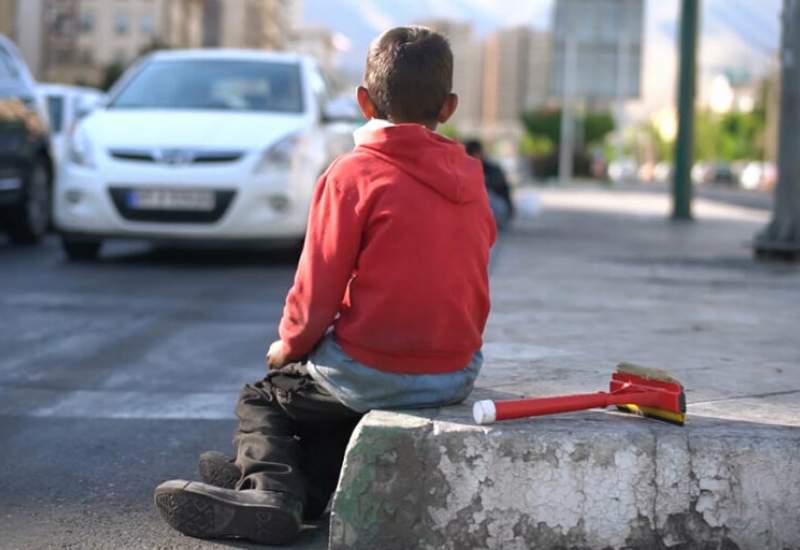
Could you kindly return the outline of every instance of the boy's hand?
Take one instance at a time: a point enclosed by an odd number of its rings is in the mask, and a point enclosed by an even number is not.
[[[277,340],[270,345],[265,359],[268,369],[279,369],[285,366],[290,362],[284,352],[282,342],[281,340]]]

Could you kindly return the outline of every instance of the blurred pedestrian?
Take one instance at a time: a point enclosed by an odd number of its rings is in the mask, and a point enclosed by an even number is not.
[[[155,491],[156,504],[166,522],[183,533],[203,538],[240,537],[267,544],[289,543],[299,532],[303,520],[321,516],[336,485],[349,435],[364,412],[374,408],[435,407],[459,403],[469,395],[482,365],[482,335],[489,311],[488,274],[489,251],[497,233],[487,202],[477,160],[468,156],[460,145],[434,132],[437,124],[446,122],[457,107],[457,97],[452,91],[453,55],[445,37],[422,27],[399,27],[385,32],[370,46],[364,83],[356,92],[360,108],[369,122],[355,132],[356,149],[333,162],[315,188],[304,247],[279,327],[280,339],[269,346],[267,377],[243,388],[236,410],[240,425],[234,437],[235,459],[215,452],[201,455],[200,470],[205,483],[176,480],[164,482]]]
[[[490,205],[498,228],[503,230],[514,216],[515,209],[509,184],[502,168],[497,164],[487,159],[481,141],[474,139],[464,142],[467,154],[480,160],[483,167],[484,177]]]

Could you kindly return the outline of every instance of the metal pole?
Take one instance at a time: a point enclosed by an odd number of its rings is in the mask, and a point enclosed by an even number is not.
[[[617,160],[621,161],[624,156],[624,144],[623,125],[625,118],[625,106],[628,95],[629,70],[630,62],[630,42],[628,38],[628,32],[629,28],[624,14],[620,13],[622,26],[617,47],[616,102],[615,108],[616,112],[616,130],[618,133],[618,140],[615,148],[617,156]]]
[[[775,190],[772,220],[763,231],[756,236],[754,247],[757,257],[777,257],[790,260],[800,260],[800,154],[800,76],[800,0],[784,0],[782,18],[783,25],[781,47],[781,87],[778,156],[778,168],[779,178]]]
[[[692,218],[691,207],[691,172],[693,161],[694,105],[696,82],[696,59],[698,24],[699,0],[682,0],[680,39],[680,66],[678,96],[678,132],[676,141],[673,186],[673,207],[672,218],[676,220],[688,220]]]
[[[574,134],[575,128],[573,106],[575,82],[575,69],[577,53],[577,45],[573,37],[567,35],[565,39],[564,52],[564,72],[562,96],[563,96],[561,116],[561,131],[559,153],[559,182],[563,185],[570,183],[573,175],[574,149]]]

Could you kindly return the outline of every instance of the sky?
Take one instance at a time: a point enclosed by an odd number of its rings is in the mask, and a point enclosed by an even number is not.
[[[483,36],[498,28],[522,25],[543,29],[549,28],[554,0],[305,0],[303,12],[306,24],[326,26],[347,36],[351,43],[350,50],[343,55],[343,64],[352,69],[360,69],[369,40],[387,28],[410,23],[423,18],[444,17],[472,23],[478,36]],[[756,77],[775,67],[775,52],[779,43],[780,28],[779,17],[781,0],[701,0],[701,35],[698,61],[699,71],[699,92],[701,100],[707,95],[713,76],[727,69],[748,72]],[[645,0],[643,75],[642,98],[627,105],[629,112],[636,119],[671,106],[675,98],[677,58],[677,35],[680,0]]]

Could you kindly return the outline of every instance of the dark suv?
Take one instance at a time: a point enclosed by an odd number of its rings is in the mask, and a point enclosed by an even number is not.
[[[14,45],[0,34],[0,231],[5,230],[14,243],[35,243],[43,236],[49,227],[51,216],[51,198],[54,169],[49,150],[47,124],[42,104],[37,98],[33,79]]]

